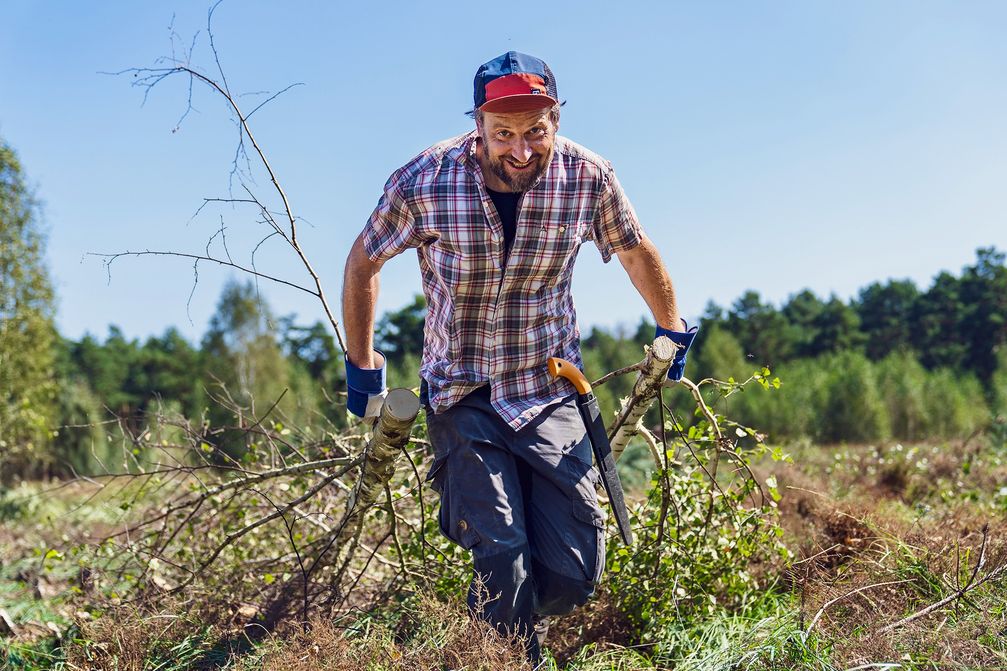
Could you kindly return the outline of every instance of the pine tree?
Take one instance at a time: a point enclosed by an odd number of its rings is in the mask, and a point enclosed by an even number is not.
[[[810,290],[805,289],[800,292],[791,296],[781,310],[783,315],[789,323],[794,335],[794,356],[798,358],[813,356],[818,353],[815,348],[820,322],[826,305]]]
[[[975,373],[980,380],[989,384],[997,367],[997,351],[1007,345],[1007,270],[1004,253],[992,247],[978,249],[976,265],[965,268],[960,283],[962,303],[966,306],[963,324],[959,327],[967,344],[966,367]]]
[[[913,307],[919,296],[919,291],[911,280],[890,280],[884,284],[875,282],[860,291],[855,307],[860,318],[861,329],[865,335],[865,350],[868,357],[873,360],[879,360],[894,352],[905,350],[911,348],[913,326],[911,320]]]
[[[757,364],[773,366],[792,357],[794,346],[794,335],[786,318],[770,303],[763,303],[758,293],[754,291],[748,291],[734,302],[726,321],[727,331],[736,337],[741,344],[747,355],[751,355],[752,361]]]
[[[933,285],[914,301],[911,316],[912,329],[911,334],[913,347],[919,354],[921,362],[930,369],[941,367],[964,369],[969,354],[967,342],[961,328],[965,321],[967,307],[961,300],[961,281],[948,272],[941,272],[935,279]]]

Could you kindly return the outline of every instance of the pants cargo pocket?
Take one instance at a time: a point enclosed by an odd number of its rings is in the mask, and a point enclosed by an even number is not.
[[[457,497],[452,495],[452,490],[447,465],[448,459],[446,455],[435,459],[426,477],[426,481],[430,483],[431,488],[440,495],[440,503],[438,516],[439,526],[442,534],[450,540],[466,549],[470,549],[478,543],[480,538],[478,533],[469,520],[463,507],[456,501]]]
[[[480,537],[478,532],[461,506],[453,505],[450,491],[446,490],[441,496],[441,504],[439,514],[439,525],[442,533],[450,540],[467,550],[471,549],[480,542]]]
[[[476,529],[473,527],[464,514],[460,514],[455,520],[445,520],[443,513],[444,508],[442,506],[441,524],[442,532],[448,524],[453,529],[454,533],[450,534],[445,533],[448,537],[465,549],[470,550],[479,543],[480,537]]]

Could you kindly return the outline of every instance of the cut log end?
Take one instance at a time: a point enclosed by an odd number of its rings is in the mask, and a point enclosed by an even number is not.
[[[389,391],[384,402],[382,413],[388,413],[390,418],[402,422],[412,422],[418,414],[420,407],[419,398],[412,390],[403,388],[397,388]]]
[[[664,362],[672,361],[679,347],[668,338],[662,335],[654,340],[651,349],[653,356]]]

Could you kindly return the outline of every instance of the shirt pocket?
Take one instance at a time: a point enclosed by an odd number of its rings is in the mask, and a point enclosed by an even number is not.
[[[566,223],[546,223],[539,226],[536,239],[529,252],[534,258],[534,272],[530,274],[532,279],[543,280],[554,278],[572,265],[580,245],[583,240],[583,230],[577,221]]]

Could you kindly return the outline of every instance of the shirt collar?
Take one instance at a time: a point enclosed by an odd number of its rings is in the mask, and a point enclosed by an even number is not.
[[[475,155],[477,144],[476,140],[477,136],[476,131],[474,130],[463,136],[462,144],[454,151],[454,159],[459,163],[471,170],[474,166],[478,165],[477,159]]]

